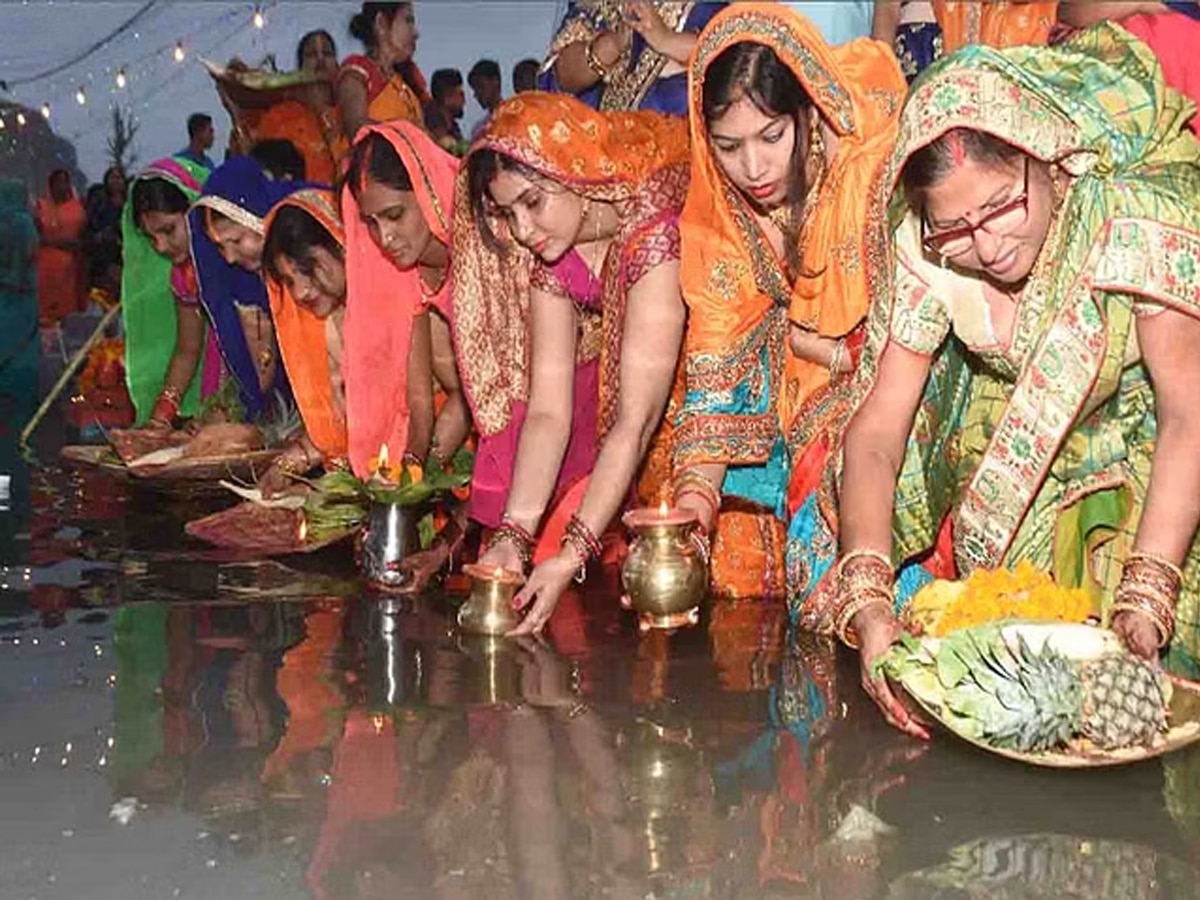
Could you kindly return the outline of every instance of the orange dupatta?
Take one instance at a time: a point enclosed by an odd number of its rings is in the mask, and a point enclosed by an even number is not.
[[[943,36],[944,54],[950,54],[970,44],[984,44],[998,48],[1003,48],[1026,44],[1045,45],[1057,20],[1057,2],[1015,2],[1011,0],[933,0],[934,11]]]
[[[346,418],[339,398],[335,397],[329,364],[327,341],[327,321],[318,318],[296,302],[290,290],[280,281],[268,276],[265,281],[281,354],[308,437],[327,460],[345,457],[347,452]],[[294,206],[308,213],[344,247],[346,242],[334,195],[331,191],[320,189],[305,189],[290,195],[271,209],[264,222],[264,233],[268,233],[280,209],[286,206]]]
[[[422,127],[424,120],[422,103],[425,99],[424,77],[419,68],[412,64],[410,71],[419,90],[415,90],[399,73],[387,74],[368,56],[354,55],[344,61],[337,77],[338,82],[352,74],[363,79],[366,85],[368,94],[368,114],[371,120],[382,123],[402,119]]]
[[[372,463],[385,443],[396,460],[407,445],[410,411],[406,394],[407,368],[414,317],[425,311],[426,301],[448,313],[449,281],[436,296],[425,300],[418,267],[402,271],[377,247],[360,215],[358,204],[348,184],[342,188],[342,206],[346,237],[347,309],[344,322],[346,407],[349,426],[349,457],[353,471],[361,477],[370,476]],[[407,120],[365,125],[359,132],[355,144],[373,132],[385,137],[398,153],[411,180],[418,205],[434,237],[449,246],[451,226],[450,213],[459,161],[437,145],[422,129]]]
[[[509,157],[586,198],[623,205],[623,221],[615,242],[621,249],[618,265],[607,266],[603,276],[603,348],[601,352],[600,426],[605,429],[614,411],[620,334],[623,323],[623,282],[635,233],[644,226],[658,196],[669,192],[671,176],[686,177],[688,146],[686,127],[678,119],[650,112],[599,112],[568,95],[530,92],[503,102],[470,150],[490,149]],[[454,191],[453,328],[463,386],[480,432],[486,436],[501,432],[509,423],[513,403],[528,399],[528,291],[535,258],[509,238],[502,222],[492,224],[507,249],[505,255],[486,245],[472,212],[465,164]],[[657,172],[665,175],[662,182],[652,181]]]
[[[845,337],[862,322],[874,294],[887,289],[889,278],[885,269],[887,185],[882,177],[896,137],[899,113],[907,83],[889,47],[864,38],[831,48],[813,25],[801,15],[777,3],[737,3],[718,14],[701,35],[691,60],[689,79],[690,126],[692,131],[692,182],[683,214],[682,287],[690,312],[685,348],[689,362],[689,392],[695,365],[706,369],[739,353],[777,308],[787,308],[787,319],[824,337]],[[726,49],[743,41],[768,45],[800,81],[838,143],[815,198],[810,197],[801,239],[801,272],[793,288],[788,286],[776,259],[737,189],[728,182],[712,154],[702,109],[703,84],[709,65]],[[779,434],[790,435],[794,426],[805,432],[791,449],[801,453],[830,417],[803,408],[830,384],[828,369],[783,351],[783,388],[777,391],[777,431],[765,426],[749,434],[745,425],[727,435],[709,433],[702,414],[681,423],[679,440],[689,445],[677,452],[677,463],[765,463]],[[773,338],[778,349],[786,339],[786,332]]]

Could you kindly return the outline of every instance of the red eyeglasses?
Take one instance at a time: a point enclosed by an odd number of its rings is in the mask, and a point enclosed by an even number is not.
[[[974,247],[976,232],[982,230],[994,236],[1004,236],[1024,224],[1028,218],[1029,190],[1029,159],[1027,155],[1024,159],[1024,183],[1021,194],[983,217],[977,223],[931,233],[923,210],[920,219],[922,245],[933,254],[948,257],[962,256]]]

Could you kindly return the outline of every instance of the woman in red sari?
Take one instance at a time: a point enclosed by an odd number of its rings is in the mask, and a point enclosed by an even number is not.
[[[40,238],[37,260],[39,319],[41,326],[56,326],[66,315],[81,310],[83,280],[83,256],[80,246],[80,240],[87,223],[86,211],[73,190],[70,174],[66,169],[57,169],[49,175],[48,194],[36,202],[35,221]]]

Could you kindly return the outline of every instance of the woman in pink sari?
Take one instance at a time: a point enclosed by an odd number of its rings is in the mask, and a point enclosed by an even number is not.
[[[45,326],[57,325],[63,317],[81,309],[83,278],[83,256],[80,246],[80,240],[87,223],[86,211],[74,191],[67,169],[57,169],[49,175],[48,194],[36,203],[35,220],[41,241],[37,255],[37,267],[40,325]]]

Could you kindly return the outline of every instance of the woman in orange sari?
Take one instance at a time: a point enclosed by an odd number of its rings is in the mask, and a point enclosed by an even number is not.
[[[627,500],[660,423],[672,386],[686,313],[679,293],[678,215],[686,192],[688,148],[685,122],[653,113],[600,113],[565,95],[527,93],[503,103],[472,149],[456,189],[453,264],[453,319],[460,370],[481,437],[472,489],[473,517],[496,527],[481,564],[523,572],[532,561],[536,534],[554,548],[533,570],[516,602],[531,608],[516,633],[538,632],[544,627],[565,588],[602,549],[599,537]]]
[[[950,54],[970,44],[983,44],[998,48],[1003,48],[1020,45],[1045,45],[1057,20],[1057,0],[937,0],[933,0],[934,11],[942,32],[944,54]]]
[[[48,194],[36,202],[35,221],[40,239],[37,255],[37,278],[39,302],[39,320],[42,327],[57,325],[65,315],[79,311],[83,297],[83,256],[80,246],[80,240],[87,223],[86,211],[72,188],[70,173],[65,169],[57,169],[49,175]]]
[[[312,188],[295,192],[276,205],[266,217],[263,262],[268,297],[280,351],[305,428],[258,482],[265,495],[274,493],[291,485],[290,475],[303,474],[319,466],[345,465],[347,450],[347,410],[343,386],[346,283],[344,258],[345,236],[333,192]]]
[[[720,13],[702,34],[691,62],[692,181],[682,219],[682,288],[690,312],[686,340],[686,393],[674,444],[676,506],[694,510],[707,530],[716,525],[712,577],[718,592],[736,596],[784,595],[785,518],[808,498],[847,413],[836,401],[832,384],[851,373],[862,339],[861,326],[872,298],[888,289],[887,273],[879,269],[887,238],[880,178],[894,140],[906,81],[886,44],[862,39],[831,49],[808,20],[777,3],[739,3]]]
[[[423,121],[423,106],[429,99],[423,76],[412,59],[418,36],[412,2],[365,2],[351,23],[350,30],[366,47],[366,54],[350,56],[343,63],[337,79],[337,99],[345,135],[352,141],[364,124],[401,119],[421,125]]]

